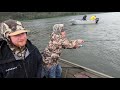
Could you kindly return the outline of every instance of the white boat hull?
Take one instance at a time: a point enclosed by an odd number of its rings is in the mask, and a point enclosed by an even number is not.
[[[96,20],[90,21],[92,20],[76,20],[72,19],[74,20],[70,20],[70,22],[72,25],[83,24],[96,24]]]

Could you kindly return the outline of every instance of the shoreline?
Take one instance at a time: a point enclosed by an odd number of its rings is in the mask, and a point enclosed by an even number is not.
[[[1,22],[8,19],[16,19],[21,21],[28,20],[42,19],[49,18],[60,17],[69,16],[78,15],[91,14],[102,13],[104,12],[0,12],[0,22]]]

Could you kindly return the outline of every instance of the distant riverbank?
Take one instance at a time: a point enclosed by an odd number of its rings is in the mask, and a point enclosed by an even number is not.
[[[0,21],[3,21],[9,19],[25,20],[39,19],[46,18],[51,18],[53,17],[64,16],[77,15],[81,15],[95,13],[101,13],[99,12],[0,12]]]

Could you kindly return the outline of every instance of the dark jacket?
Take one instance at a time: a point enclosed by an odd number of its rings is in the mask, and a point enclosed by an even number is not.
[[[82,20],[86,20],[87,16],[85,16],[87,15],[83,16]]]
[[[2,40],[3,41],[0,41],[1,46],[0,47],[1,48],[0,51],[0,78],[39,78],[41,77],[42,61],[42,57],[39,51],[28,39],[27,44],[28,45],[26,45],[30,53],[24,60],[15,60],[15,58],[13,54],[12,53],[12,52],[8,46],[6,41]]]

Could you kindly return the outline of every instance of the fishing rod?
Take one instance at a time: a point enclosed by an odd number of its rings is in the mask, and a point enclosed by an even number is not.
[[[92,40],[94,41],[85,40],[84,43],[87,42],[99,42],[103,41],[101,42],[108,41],[119,41],[114,39],[112,40]],[[83,45],[79,45],[79,47],[83,47]]]
[[[103,41],[101,42],[108,41],[119,41],[114,39],[112,40],[95,40],[89,41],[91,40],[87,40],[84,42],[96,42]]]

